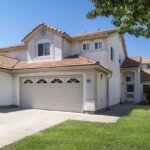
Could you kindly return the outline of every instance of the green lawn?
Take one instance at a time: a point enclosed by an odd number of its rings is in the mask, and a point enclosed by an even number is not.
[[[18,142],[4,148],[1,150],[107,150],[105,149],[112,150],[132,150],[130,149],[137,150],[150,150],[150,106],[138,106],[132,110],[128,115],[122,118],[115,124],[109,124],[95,123],[75,121],[68,121],[39,133],[32,136],[26,138]]]

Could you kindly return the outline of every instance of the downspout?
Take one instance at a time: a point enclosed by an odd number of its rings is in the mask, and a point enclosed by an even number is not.
[[[111,75],[107,77],[107,98],[106,105],[106,109],[109,109],[109,81],[112,77],[112,74],[109,74]]]

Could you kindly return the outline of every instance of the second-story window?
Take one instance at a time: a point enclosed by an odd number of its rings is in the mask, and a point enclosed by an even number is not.
[[[114,50],[111,46],[111,59],[113,62],[114,58]]]
[[[50,55],[50,43],[40,43],[42,44],[38,44],[38,56],[46,56]]]
[[[83,46],[83,50],[90,50],[90,43],[84,43]]]
[[[148,64],[147,67],[147,69],[150,69],[150,64]]]
[[[95,50],[103,48],[102,47],[102,42],[95,42]]]

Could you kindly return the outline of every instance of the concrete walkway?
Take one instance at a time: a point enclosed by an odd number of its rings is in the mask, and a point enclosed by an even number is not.
[[[31,135],[40,131],[48,128],[63,122],[70,119],[72,120],[89,121],[97,122],[110,123],[114,123],[120,118],[118,117],[109,116],[101,115],[95,115],[85,114],[75,113],[63,112],[59,112],[43,110],[39,110],[31,109],[24,110],[13,108],[11,108],[3,109],[1,107],[0,112],[0,148],[2,148],[2,147],[15,142],[27,136]]]

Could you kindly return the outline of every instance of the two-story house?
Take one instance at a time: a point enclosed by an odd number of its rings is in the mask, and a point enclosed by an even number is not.
[[[116,30],[99,31],[71,36],[66,33],[65,32],[43,23],[36,27],[27,35],[22,40],[23,44],[9,47],[1,48],[0,53],[0,106],[8,106],[15,105],[26,108],[44,109],[61,111],[84,112],[93,112],[127,100],[139,102],[144,93],[137,91],[142,89],[141,75],[145,70],[141,71],[141,57],[137,58],[128,58],[127,52],[123,35],[118,34]],[[143,66],[144,68],[144,61]]]

